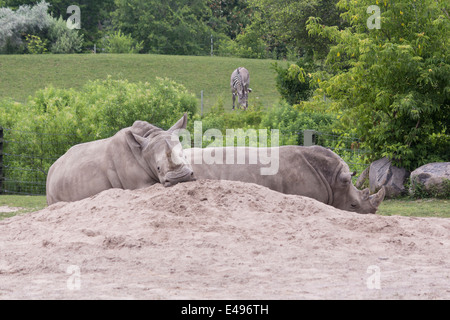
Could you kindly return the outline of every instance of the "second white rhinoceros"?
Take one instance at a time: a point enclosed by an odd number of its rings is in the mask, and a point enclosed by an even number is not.
[[[251,147],[201,148],[186,149],[185,154],[190,162],[197,179],[229,180],[253,183],[265,186],[273,190],[288,194],[292,194],[306,196],[340,209],[364,214],[376,212],[385,195],[384,187],[375,195],[370,195],[369,189],[360,191],[352,183],[352,175],[347,164],[333,151],[319,146],[306,147],[298,146],[284,146],[275,148],[269,148],[262,153],[271,154],[272,160],[277,162],[277,170],[270,174],[261,175],[263,167],[267,167],[267,161],[263,165],[258,157],[264,149]],[[240,163],[230,163],[227,159],[238,159],[240,151],[243,155]],[[213,164],[211,158],[215,159]]]

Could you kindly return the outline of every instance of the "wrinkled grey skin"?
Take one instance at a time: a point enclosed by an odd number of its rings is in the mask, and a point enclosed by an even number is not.
[[[61,201],[69,202],[80,200],[92,196],[110,188],[135,189],[144,188],[160,182],[167,187],[180,182],[195,180],[192,168],[185,158],[181,145],[177,137],[172,136],[173,131],[186,128],[187,118],[186,113],[168,132],[143,121],[136,121],[132,127],[122,129],[112,137],[105,139],[77,145],[70,149],[51,166],[47,178],[47,201],[48,205]]]
[[[235,108],[235,104],[236,96],[238,96],[238,102],[240,106],[246,109],[248,108],[248,96],[249,92],[253,92],[251,88],[249,88],[250,83],[250,79],[249,72],[245,67],[240,67],[232,72],[230,84],[232,93],[233,105],[233,111]],[[237,76],[240,80],[235,87],[235,79]]]
[[[292,194],[306,196],[343,210],[351,211],[363,214],[376,213],[378,207],[383,200],[385,195],[384,188],[374,195],[369,195],[369,189],[360,191],[353,185],[348,165],[336,154],[330,150],[319,146],[306,147],[298,146],[281,146],[279,150],[279,171],[273,175],[260,175],[260,168],[268,165],[256,164],[249,164],[249,154],[258,153],[258,148],[246,148],[246,164],[206,164],[203,156],[205,151],[211,154],[211,150],[198,148],[186,149],[185,154],[190,162],[197,179],[229,180],[253,183],[265,186],[273,190],[288,194]],[[239,148],[227,147],[222,150],[224,159],[222,163],[226,163],[225,158],[229,148],[234,152]]]

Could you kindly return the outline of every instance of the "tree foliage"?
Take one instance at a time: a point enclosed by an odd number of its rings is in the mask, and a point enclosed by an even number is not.
[[[320,97],[325,93],[332,101],[332,110],[341,113],[341,131],[351,131],[362,139],[364,147],[370,149],[374,158],[386,156],[393,160],[399,165],[412,169],[427,162],[440,161],[450,161],[450,45],[450,20],[443,1],[432,0],[416,1],[403,0],[397,1],[376,1],[380,8],[381,29],[368,29],[367,20],[372,15],[367,13],[367,8],[373,4],[373,0],[347,1],[342,0],[337,4],[344,12],[341,16],[350,26],[342,30],[335,26],[324,26],[320,18],[310,18],[307,25],[308,32],[313,36],[327,38],[334,42],[327,56],[326,62],[329,73],[315,75],[319,88],[315,94]]]
[[[229,39],[234,40],[248,26],[254,23],[253,16],[254,9],[249,5],[247,1],[239,0],[210,0],[208,1],[212,16],[208,23],[215,32],[223,32]]]
[[[319,39],[310,37],[306,29],[306,22],[310,16],[319,17],[327,24],[340,27],[341,23],[339,16],[340,11],[336,6],[337,0],[250,0],[251,4],[261,13],[262,17],[267,25],[266,42],[272,46],[282,48],[284,44],[294,46],[301,56],[315,52],[321,56],[327,53],[330,41],[323,39]]]
[[[209,7],[206,4],[206,0],[192,0],[187,2],[180,0],[158,1],[160,0],[115,0],[116,9],[113,13],[113,17],[112,21],[115,29],[120,30],[126,34],[130,34],[133,39],[144,42],[144,52],[179,54],[189,54],[194,55],[209,52],[210,45],[210,37],[213,31],[206,23],[207,18],[211,16]]]

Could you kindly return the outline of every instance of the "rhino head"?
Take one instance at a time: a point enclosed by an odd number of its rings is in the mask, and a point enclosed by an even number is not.
[[[154,180],[159,182],[166,187],[172,186],[178,183],[195,180],[193,171],[191,166],[184,154],[182,146],[178,138],[174,133],[178,130],[185,129],[187,122],[187,113],[180,120],[167,131],[161,129],[153,126],[142,136],[131,131],[127,131],[127,142],[131,149],[134,155],[149,174]]]
[[[384,199],[385,195],[385,191],[384,187],[378,191],[379,192],[371,196],[369,189],[359,190],[352,184],[352,176],[347,167],[347,170],[343,170],[338,176],[335,182],[334,193],[333,206],[340,209],[351,211],[363,214],[375,214],[379,206]]]

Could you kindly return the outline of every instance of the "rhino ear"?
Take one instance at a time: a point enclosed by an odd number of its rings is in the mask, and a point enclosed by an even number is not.
[[[351,174],[347,172],[344,172],[343,174],[342,172],[339,178],[339,181],[344,185],[346,185],[351,184],[352,178],[351,179]]]
[[[187,113],[184,113],[183,117],[175,124],[168,130],[168,132],[172,132],[179,129],[186,129],[187,125]]]
[[[126,140],[131,149],[143,149],[148,143],[147,139],[133,133],[133,132],[129,130],[125,132],[126,136]]]

